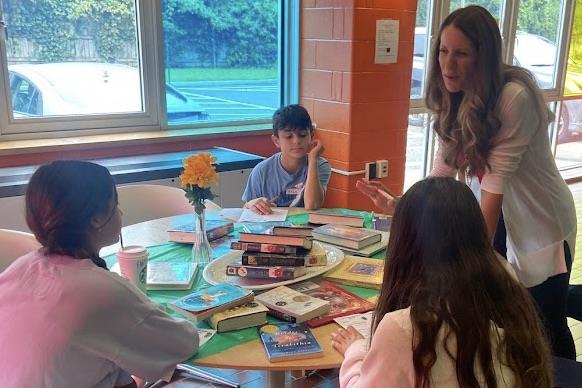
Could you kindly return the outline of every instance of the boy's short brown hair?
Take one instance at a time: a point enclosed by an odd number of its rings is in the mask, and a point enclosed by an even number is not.
[[[278,137],[278,132],[282,130],[299,131],[303,130],[308,131],[312,134],[314,130],[312,122],[308,112],[305,108],[298,104],[291,104],[280,108],[273,114],[273,135]]]

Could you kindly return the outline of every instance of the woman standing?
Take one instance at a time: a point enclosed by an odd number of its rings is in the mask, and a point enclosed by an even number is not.
[[[426,104],[434,113],[434,129],[440,142],[431,176],[457,176],[475,189],[491,240],[496,234],[499,217],[502,212],[507,232],[507,258],[514,268],[521,282],[528,287],[538,306],[555,355],[575,359],[575,348],[566,320],[567,294],[576,234],[576,216],[572,194],[559,173],[552,154],[548,137],[548,124],[553,118],[532,75],[526,69],[502,64],[502,41],[496,21],[483,7],[471,6],[452,12],[442,24],[434,47],[426,95]],[[386,212],[392,212],[396,198],[390,194],[378,183],[359,181],[356,186]]]

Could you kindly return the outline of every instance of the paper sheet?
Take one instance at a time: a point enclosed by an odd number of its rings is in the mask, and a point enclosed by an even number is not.
[[[288,209],[276,208],[272,208],[273,214],[262,215],[254,213],[251,209],[233,208],[225,208],[220,211],[219,215],[224,218],[232,221],[239,222],[264,222],[285,221],[288,213]]]
[[[344,328],[347,328],[348,326],[352,326],[366,339],[370,337],[371,333],[372,317],[373,311],[371,311],[361,314],[354,314],[342,317],[339,317],[334,319],[338,324]]]

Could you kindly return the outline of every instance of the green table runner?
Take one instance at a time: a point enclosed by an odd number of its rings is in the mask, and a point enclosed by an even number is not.
[[[223,333],[216,333],[213,338],[204,345],[191,360],[202,358],[219,353],[239,344],[259,338],[255,327]],[[194,291],[210,286],[203,278],[202,274],[203,270],[199,269],[191,290],[159,290],[146,292],[149,298],[160,305],[167,313],[175,317],[184,318],[183,316],[176,313],[167,304]],[[149,261],[170,261],[187,258],[191,255],[191,245],[168,242],[163,244],[148,247]],[[237,238],[242,226],[238,225],[234,232],[227,237],[211,242],[216,258],[228,252],[232,240]],[[341,214],[357,215],[363,217],[365,227],[372,227],[373,214],[368,212],[347,210],[348,209],[333,209]],[[363,298],[369,298],[378,294],[377,290],[351,286],[341,285],[346,289]],[[286,220],[296,225],[306,224],[308,220],[308,212],[289,216]],[[115,255],[110,255],[104,258],[110,269],[117,261]],[[197,327],[210,328],[205,321],[196,323]],[[268,322],[282,322],[275,318],[268,316]],[[383,251],[374,256],[381,259],[385,256]]]

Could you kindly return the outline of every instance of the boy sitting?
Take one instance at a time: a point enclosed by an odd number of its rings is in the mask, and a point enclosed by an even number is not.
[[[300,105],[294,104],[279,108],[273,115],[273,130],[272,139],[274,143],[281,151],[259,163],[252,171],[241,199],[246,202],[244,207],[250,209],[259,214],[268,214],[272,213],[271,207],[304,207],[309,210],[318,209],[324,201],[325,192],[331,173],[330,165],[326,160],[320,157],[324,150],[322,143],[316,139],[312,139],[314,128],[307,110]]]

